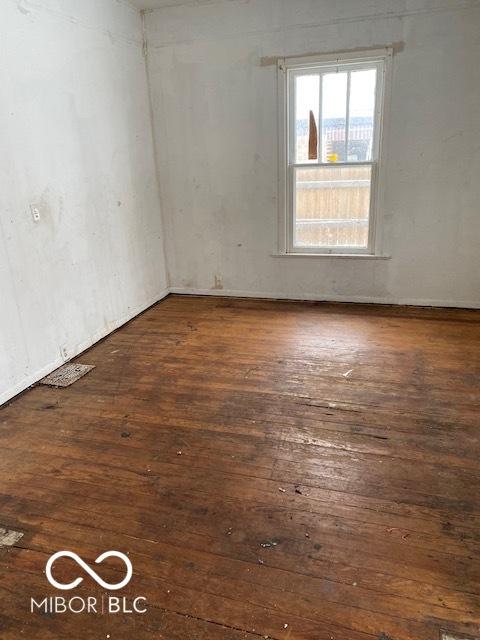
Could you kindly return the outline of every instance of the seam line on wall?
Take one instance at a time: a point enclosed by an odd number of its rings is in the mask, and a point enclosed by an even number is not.
[[[166,239],[167,235],[167,229],[164,208],[164,200],[163,189],[161,188],[160,161],[158,155],[158,148],[154,112],[154,102],[153,98],[151,76],[149,62],[149,45],[147,35],[145,11],[141,12],[143,40],[144,65],[148,97],[148,108],[149,114],[150,130],[152,141],[152,150],[156,184],[160,211],[159,211],[162,235],[162,239],[163,259],[167,286],[170,286],[171,281],[170,272],[168,261],[168,251]]]

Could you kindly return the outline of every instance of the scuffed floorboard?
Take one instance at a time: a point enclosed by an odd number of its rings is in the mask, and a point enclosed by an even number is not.
[[[24,534],[16,531],[10,530],[0,527],[0,548],[5,547],[10,547],[14,545],[22,538]]]

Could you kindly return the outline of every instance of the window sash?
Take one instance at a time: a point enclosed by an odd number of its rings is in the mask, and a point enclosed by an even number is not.
[[[316,163],[307,163],[293,164],[288,167],[287,192],[288,206],[290,213],[287,220],[287,245],[288,253],[354,254],[369,254],[373,245],[375,228],[372,222],[372,214],[374,206],[374,195],[377,183],[377,162],[371,161],[364,161],[356,162]],[[349,167],[371,167],[369,212],[367,221],[368,225],[368,241],[366,246],[350,245],[321,245],[307,246],[295,244],[296,226],[297,222],[296,209],[296,182],[295,177],[297,169],[302,169],[311,170],[320,167],[325,167],[332,169],[339,167]]]
[[[355,63],[319,64],[307,67],[295,68],[287,68],[288,102],[287,116],[288,140],[288,149],[287,156],[289,165],[295,164],[296,145],[295,126],[295,82],[298,77],[314,75],[319,75],[319,113],[317,126],[319,143],[317,161],[312,160],[309,164],[323,164],[323,150],[322,146],[323,140],[322,112],[323,92],[323,75],[337,73],[348,73],[346,101],[346,123],[345,146],[348,150],[350,114],[350,98],[351,72],[376,69],[376,82],[372,150],[371,161],[378,161],[382,108],[384,60],[373,60]]]

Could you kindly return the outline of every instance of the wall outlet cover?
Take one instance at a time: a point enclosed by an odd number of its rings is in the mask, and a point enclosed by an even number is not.
[[[30,207],[31,214],[34,222],[39,222],[41,218],[41,212],[40,205],[36,204],[31,204]]]

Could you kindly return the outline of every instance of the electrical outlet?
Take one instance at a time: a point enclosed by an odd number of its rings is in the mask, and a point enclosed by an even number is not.
[[[41,218],[41,214],[40,207],[38,204],[31,204],[30,207],[31,214],[34,222],[39,222]]]
[[[60,347],[61,355],[64,360],[65,361],[69,359],[69,352],[67,347],[65,346]]]

